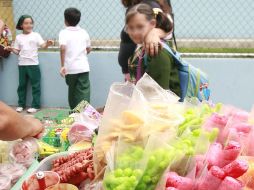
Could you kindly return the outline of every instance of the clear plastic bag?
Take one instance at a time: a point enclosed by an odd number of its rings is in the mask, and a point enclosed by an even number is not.
[[[71,127],[69,132],[68,133],[68,139],[70,143],[70,144],[74,144],[79,142],[82,141],[92,141],[92,136],[93,138],[94,131],[88,127],[83,123],[77,122],[75,122]]]
[[[19,179],[20,178],[23,176],[27,169],[22,165],[14,163],[9,163],[7,164],[1,164],[0,167],[0,175],[8,175],[10,177],[11,181],[11,185],[14,185]]]
[[[94,158],[95,162],[95,170],[97,174],[106,165],[105,154],[110,148],[113,142],[118,140],[119,136],[126,142],[146,141],[150,134],[156,132],[170,130],[175,131],[177,126],[183,121],[183,119],[180,114],[173,110],[169,105],[171,103],[177,104],[179,98],[174,95],[169,93],[163,89],[152,79],[148,75],[144,75],[142,79],[135,85],[128,83],[116,83],[111,86],[101,125],[95,146],[95,154]],[[169,114],[172,118],[162,118]],[[153,121],[150,124],[149,121]]]
[[[94,152],[94,164],[96,176],[104,167],[105,169],[106,164],[106,160],[105,156],[106,154],[109,150],[115,140],[117,140],[118,135],[117,132],[118,128],[123,124],[119,121],[121,117],[122,112],[127,109],[131,98],[134,87],[134,85],[130,83],[115,83],[111,86],[110,90],[105,108],[100,128],[96,142]]]
[[[12,185],[11,182],[11,176],[10,176],[6,174],[0,174],[0,190],[10,190]]]
[[[143,169],[141,168],[140,161],[143,157],[143,155],[144,151],[142,142],[138,143],[127,143],[121,140],[121,136],[118,141],[115,145],[114,152],[112,150],[111,155],[112,156],[107,156],[107,161],[108,165],[104,176],[103,185],[105,190],[122,189],[135,189],[136,186],[142,174]]]
[[[169,166],[177,160],[181,160],[183,156],[183,152],[182,152],[178,149],[174,147],[169,145],[167,142],[172,141],[177,141],[177,139],[175,139],[168,134],[162,133],[157,133],[159,134],[152,135],[149,137],[145,150],[143,158],[140,163],[143,169],[144,168],[145,168],[142,176],[136,188],[137,189],[155,189],[160,181],[164,173]],[[160,182],[159,186],[164,183],[165,182]],[[166,185],[162,185],[163,189]]]
[[[83,123],[88,128],[91,130],[93,130],[97,129],[101,121],[102,116],[95,108],[91,106],[88,102],[84,101],[79,104],[83,106],[79,109],[81,110],[78,110],[77,109],[78,113],[73,113],[71,116],[74,118],[75,122]]]
[[[249,164],[249,168],[247,172],[242,176],[238,179],[245,185],[245,187],[250,189],[254,189],[254,157],[241,157],[241,159],[247,160]]]
[[[32,138],[27,138],[27,139],[20,141],[19,141],[14,144],[13,145],[10,150],[10,157],[13,162],[20,164],[26,167],[27,168],[31,165],[35,158],[36,154],[38,151],[39,147],[36,139]]]

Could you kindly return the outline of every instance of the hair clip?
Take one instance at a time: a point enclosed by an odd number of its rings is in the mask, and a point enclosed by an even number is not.
[[[155,16],[155,19],[159,13],[163,13],[162,9],[158,8],[153,8],[153,12]]]

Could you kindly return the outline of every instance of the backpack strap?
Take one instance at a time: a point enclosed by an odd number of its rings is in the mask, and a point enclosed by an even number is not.
[[[164,41],[160,41],[163,43],[161,43],[163,48],[165,48],[173,57],[173,58],[177,60],[176,62],[180,67],[180,64],[179,64],[181,61],[180,56],[178,56],[176,54],[178,53],[178,54],[179,55],[179,53],[176,51],[176,53],[174,52],[173,51],[169,46],[170,45],[167,45]]]

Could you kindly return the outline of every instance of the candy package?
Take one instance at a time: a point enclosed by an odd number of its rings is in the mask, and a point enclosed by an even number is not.
[[[93,130],[88,128],[84,123],[81,123],[75,122],[71,127],[68,133],[68,139],[70,143],[70,144],[74,144],[79,142],[82,141],[90,141],[91,143],[93,136],[94,132]]]
[[[93,107],[86,101],[82,101],[76,108],[74,108],[73,112],[75,113],[71,114],[71,117],[73,117],[75,122],[80,122],[84,124],[84,125],[91,130],[93,130],[97,129],[101,121],[102,117],[102,115]]]

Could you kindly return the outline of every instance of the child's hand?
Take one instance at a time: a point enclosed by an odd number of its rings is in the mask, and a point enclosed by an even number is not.
[[[128,73],[126,73],[124,74],[125,82],[128,81],[130,82],[130,74]]]
[[[61,67],[60,72],[61,76],[64,77],[65,77],[66,73],[66,68],[65,67]]]
[[[9,51],[10,51],[10,52],[14,50],[14,48],[9,46],[6,46],[4,49],[4,50]]]
[[[52,46],[54,44],[54,40],[47,40],[46,43],[47,48],[48,46]]]

